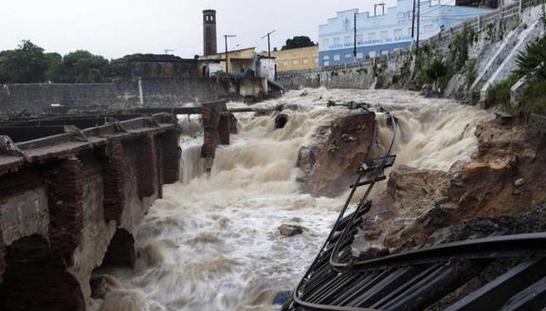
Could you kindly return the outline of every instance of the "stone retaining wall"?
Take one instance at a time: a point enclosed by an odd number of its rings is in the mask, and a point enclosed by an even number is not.
[[[121,108],[142,106],[149,107],[158,107],[179,106],[184,103],[207,101],[213,101],[225,95],[225,89],[215,81],[197,78],[161,79],[147,79],[140,81],[127,81],[116,83],[55,84],[12,84],[0,85],[0,111],[8,113],[18,113],[24,110],[33,113],[40,113],[54,106],[63,106],[77,108],[104,107]]]

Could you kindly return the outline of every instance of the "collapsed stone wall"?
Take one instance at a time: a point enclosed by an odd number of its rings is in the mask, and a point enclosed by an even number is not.
[[[0,310],[86,310],[91,294],[90,280],[93,270],[102,265],[133,267],[136,255],[133,233],[154,201],[161,196],[161,184],[178,180],[179,151],[177,129],[161,133],[140,135],[125,141],[112,140],[103,146],[85,150],[74,150],[72,154],[21,168],[17,171],[0,176]]]
[[[0,111],[8,113],[18,113],[24,110],[31,113],[41,113],[55,105],[70,107],[76,109],[95,107],[122,108],[141,106],[141,94],[144,107],[171,106],[179,106],[184,103],[203,101],[212,101],[226,95],[223,87],[215,81],[205,79],[195,78],[159,79],[143,79],[140,83],[136,81],[126,81],[115,83],[54,84],[7,84],[0,88]]]

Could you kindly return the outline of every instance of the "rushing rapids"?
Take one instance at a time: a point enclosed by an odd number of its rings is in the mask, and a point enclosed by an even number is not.
[[[394,151],[399,155],[397,165],[404,164],[420,168],[447,170],[457,161],[468,161],[478,146],[474,132],[479,121],[489,117],[487,113],[445,100],[423,98],[413,92],[365,90],[318,90],[306,90],[306,96],[301,96],[301,91],[290,92],[282,98],[260,104],[266,106],[282,103],[293,108],[284,112],[290,116],[284,129],[275,129],[275,116],[237,115],[240,122],[240,134],[236,135],[231,145],[218,149],[211,173],[205,173],[205,164],[200,158],[200,146],[203,138],[197,134],[181,138],[183,152],[181,182],[165,188],[163,199],[156,202],[137,234],[139,257],[134,271],[120,270],[98,271],[107,276],[114,289],[101,301],[97,301],[97,310],[274,310],[273,300],[277,293],[292,289],[316,254],[320,244],[327,235],[345,196],[332,199],[312,196],[302,192],[297,180],[299,172],[296,165],[299,149],[311,140],[314,132],[319,126],[333,122],[342,108],[326,108],[327,101],[362,101],[386,106],[398,119],[399,131]],[[383,116],[378,115],[377,153],[386,144],[391,135]],[[278,227],[284,223],[297,223],[306,229],[302,235],[287,238],[279,234]],[[190,128],[193,120],[181,120]]]

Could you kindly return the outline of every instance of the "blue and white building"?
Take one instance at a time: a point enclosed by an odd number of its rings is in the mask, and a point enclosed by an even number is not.
[[[328,66],[348,64],[392,53],[399,49],[408,48],[412,43],[412,24],[413,0],[397,0],[396,6],[387,8],[383,5],[376,5],[376,14],[365,11],[361,13],[358,9],[349,10],[338,12],[336,17],[328,19],[327,24],[319,26],[319,66]],[[443,29],[447,29],[465,21],[493,11],[489,9],[440,4],[439,1],[420,0],[420,40],[424,40],[439,33]],[[357,50],[356,61],[353,54],[354,46],[354,16],[356,12],[357,36],[356,34]]]

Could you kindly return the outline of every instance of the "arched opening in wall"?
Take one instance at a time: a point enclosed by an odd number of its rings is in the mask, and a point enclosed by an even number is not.
[[[134,268],[136,257],[135,242],[133,236],[125,229],[119,228],[114,235],[109,245],[102,264],[101,268],[119,267]]]
[[[129,233],[126,229],[118,228],[109,245],[101,266],[94,269],[91,275],[90,281],[91,297],[95,299],[104,299],[113,289],[121,287],[121,285],[118,280],[111,276],[110,272],[114,268],[128,268],[133,269],[135,264],[136,254],[134,239],[131,233]]]
[[[3,281],[0,285],[0,310],[53,310],[85,310],[85,302],[78,281],[67,271],[63,262],[59,257],[52,254],[46,239],[37,234],[16,240],[6,248],[6,261],[7,267],[3,277]]]

